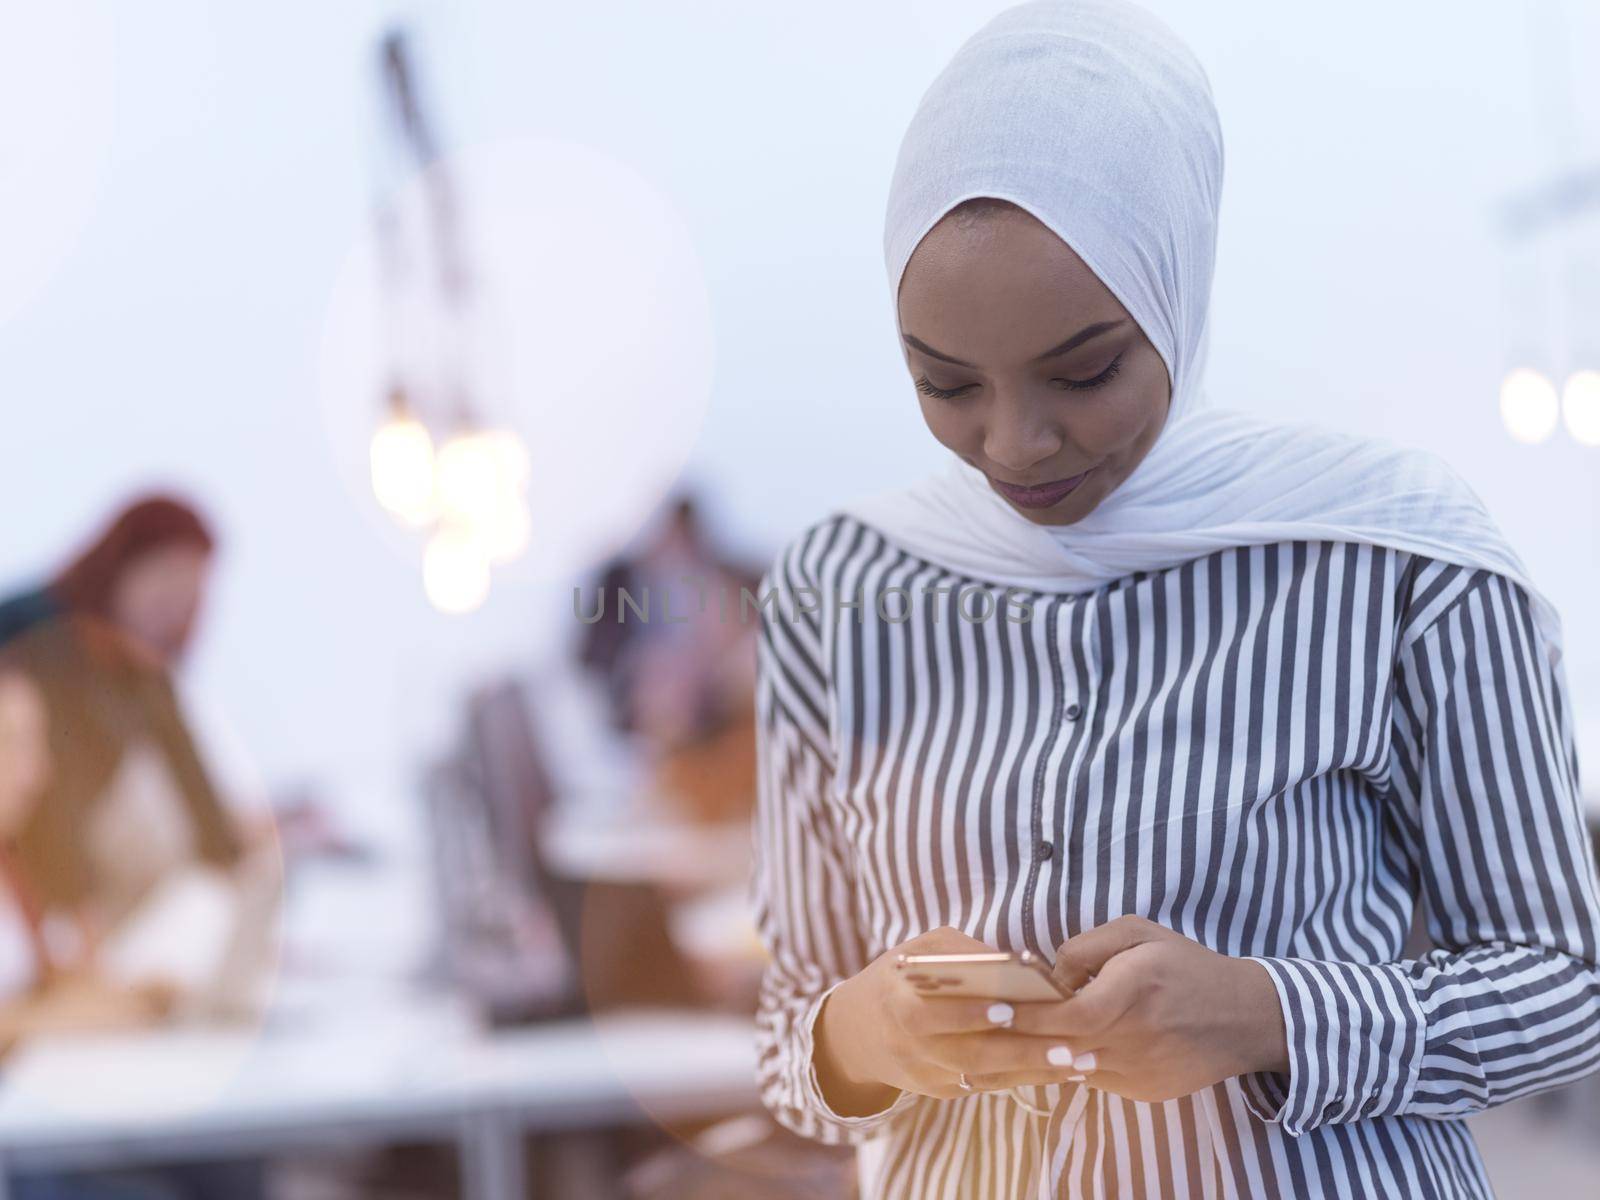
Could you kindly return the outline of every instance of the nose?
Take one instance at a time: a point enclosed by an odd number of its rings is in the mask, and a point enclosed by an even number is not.
[[[986,419],[983,447],[986,458],[996,466],[1016,475],[1025,475],[1039,464],[1056,456],[1064,446],[1063,432],[1047,404],[1023,394],[1013,392],[997,394]]]

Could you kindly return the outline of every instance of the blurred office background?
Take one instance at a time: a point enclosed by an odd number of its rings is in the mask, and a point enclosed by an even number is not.
[[[200,1010],[172,1002],[23,1027],[0,1064],[0,1158],[23,1197],[92,1167],[110,1195],[415,1196],[837,1194],[842,1164],[777,1138],[753,1113],[747,1014],[759,959],[742,896],[751,783],[748,636],[715,620],[618,640],[613,622],[585,623],[601,584],[752,583],[782,542],[848,495],[908,481],[941,461],[903,374],[879,252],[882,205],[900,133],[931,75],[1000,2],[615,5],[93,3],[0,6],[0,512],[0,600],[52,579],[140,495],[169,494],[202,518],[211,543],[193,638],[165,667],[213,791],[262,863],[266,884],[191,874],[154,891],[134,931],[108,937],[129,986],[249,971],[253,985]],[[1225,128],[1228,167],[1208,379],[1214,402],[1386,436],[1441,452],[1478,490],[1563,612],[1585,778],[1600,750],[1600,321],[1600,10],[1579,0],[1349,5],[1323,11],[1230,0],[1151,0],[1208,64]],[[1505,1197],[1595,1187],[1600,1092],[1582,1088],[1482,1117],[1480,1134]],[[164,786],[117,760],[111,784],[139,796]]]

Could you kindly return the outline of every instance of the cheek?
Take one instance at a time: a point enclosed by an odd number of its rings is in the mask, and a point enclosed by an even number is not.
[[[163,581],[162,586],[152,591],[145,610],[151,622],[167,627],[182,622],[193,607],[193,594],[181,580]]]
[[[1075,441],[1085,449],[1108,455],[1133,448],[1149,429],[1152,423],[1162,419],[1166,410],[1168,395],[1165,371],[1158,362],[1154,372],[1146,368],[1125,373],[1112,393],[1078,410],[1070,424]]]
[[[169,606],[160,590],[153,589],[139,596],[130,606],[130,614],[133,625],[139,631],[145,633],[157,633],[168,621],[167,613]]]

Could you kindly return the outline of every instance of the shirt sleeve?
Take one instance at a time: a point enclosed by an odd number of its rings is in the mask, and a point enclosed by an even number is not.
[[[918,1098],[903,1092],[887,1110],[861,1118],[834,1112],[822,1097],[813,1063],[813,1025],[823,1004],[836,986],[865,967],[871,958],[858,927],[849,855],[826,799],[835,766],[829,743],[827,695],[815,590],[801,582],[798,543],[758,584],[762,604],[757,649],[757,796],[753,889],[757,929],[768,956],[758,1002],[758,1081],[764,1105],[791,1131],[830,1144],[861,1142]]]
[[[1414,960],[1372,964],[1258,957],[1276,985],[1287,1029],[1290,1071],[1241,1077],[1247,1103],[1256,1115],[1298,1135],[1320,1125],[1398,1114],[1449,1119],[1574,1080],[1600,1064],[1600,969],[1596,965],[1600,920],[1593,853],[1584,818],[1564,672],[1537,631],[1526,593],[1505,577],[1484,572],[1400,650],[1393,701],[1387,831],[1419,886],[1432,949]]]

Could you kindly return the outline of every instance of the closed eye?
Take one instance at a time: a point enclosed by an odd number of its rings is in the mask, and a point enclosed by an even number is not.
[[[940,388],[933,384],[924,376],[919,376],[915,382],[917,389],[928,396],[941,399],[950,399],[969,391],[978,385],[972,384],[950,389]]]
[[[1079,391],[1095,389],[1105,385],[1120,373],[1122,357],[1121,353],[1100,372],[1091,378],[1082,380],[1064,379],[1054,379],[1049,382],[1063,390]],[[970,384],[948,389],[933,385],[926,375],[916,377],[915,385],[920,392],[931,397],[941,399],[952,399],[968,392],[980,385]]]
[[[1066,390],[1089,390],[1103,386],[1120,373],[1122,356],[1118,354],[1103,370],[1090,379],[1082,380],[1059,379],[1051,381]]]

